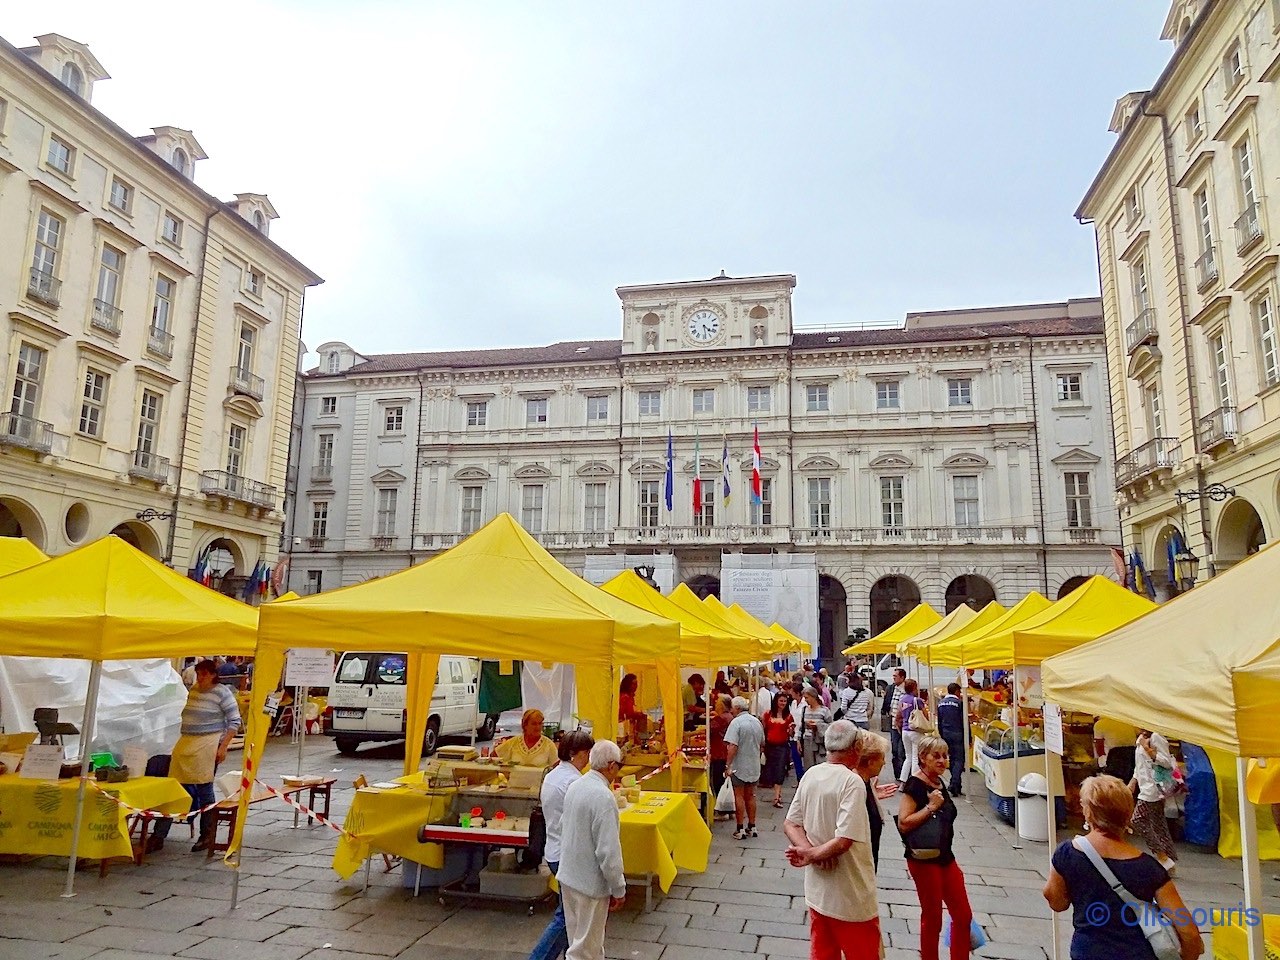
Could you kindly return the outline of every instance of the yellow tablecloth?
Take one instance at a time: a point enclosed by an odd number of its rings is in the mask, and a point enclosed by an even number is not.
[[[451,797],[443,791],[422,792],[422,776],[396,779],[406,785],[396,789],[365,788],[358,790],[342,825],[346,833],[340,837],[333,859],[333,869],[345,879],[353,875],[374,854],[391,854],[436,870],[443,866],[443,847],[439,844],[418,842],[418,829],[425,824],[443,821],[450,809]]]
[[[44,780],[24,779],[15,774],[0,775],[0,854],[15,854],[70,856],[78,780]],[[85,795],[84,818],[79,839],[78,856],[87,859],[133,856],[126,819],[130,812],[89,785]],[[143,777],[116,784],[102,784],[103,788],[130,806],[173,814],[186,812],[191,806],[191,797],[177,780],[165,777]]]
[[[709,792],[709,778],[706,769],[686,766],[682,772],[682,793],[696,794]],[[671,792],[671,770],[669,768],[654,775],[639,785],[643,788],[654,792]],[[653,768],[645,765],[629,764],[622,768],[620,775],[635,775],[638,779],[652,772]]]
[[[706,871],[712,836],[691,795],[649,792],[642,792],[640,802],[629,807],[620,814],[620,831],[625,873],[631,875],[652,874],[658,878],[662,891],[667,892],[677,874],[677,868],[700,872]]]

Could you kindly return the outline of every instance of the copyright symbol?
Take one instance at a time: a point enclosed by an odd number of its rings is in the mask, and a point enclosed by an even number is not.
[[[1097,927],[1101,927],[1105,926],[1109,923],[1111,916],[1110,908],[1104,903],[1100,902],[1093,902],[1088,905],[1085,910],[1085,919],[1090,926]]]

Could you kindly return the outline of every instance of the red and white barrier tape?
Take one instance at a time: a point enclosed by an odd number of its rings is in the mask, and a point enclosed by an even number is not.
[[[255,781],[272,795],[273,795],[309,818],[313,818],[322,824],[329,827],[336,832],[353,839],[355,835],[348,833],[341,827],[335,824],[324,815],[314,811],[292,797],[261,781]]]

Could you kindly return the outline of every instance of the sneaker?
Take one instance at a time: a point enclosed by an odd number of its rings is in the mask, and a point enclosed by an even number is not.
[[[751,838],[758,838],[759,836],[756,826],[753,824],[748,826],[747,835]]]
[[[731,835],[734,840],[742,840],[748,838],[748,833],[746,829],[739,825]]]

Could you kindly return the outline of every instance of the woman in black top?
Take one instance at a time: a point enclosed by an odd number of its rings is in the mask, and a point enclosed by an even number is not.
[[[949,950],[951,960],[963,960],[969,956],[972,912],[965,887],[963,874],[955,860],[952,847],[957,810],[942,779],[949,766],[948,746],[940,737],[925,734],[918,741],[918,769],[903,785],[898,821],[906,850],[907,868],[916,886],[921,908],[921,960],[938,960],[938,944],[942,926],[942,905],[946,905],[953,931]],[[935,817],[940,826],[940,842],[926,848],[922,837],[913,834]]]
[[[866,784],[866,803],[870,828],[873,862],[878,869],[878,855],[883,826],[883,818],[879,801],[897,791],[897,784],[879,785],[877,780],[885,764],[890,745],[884,737],[867,733],[858,738],[861,747],[856,771]]]

